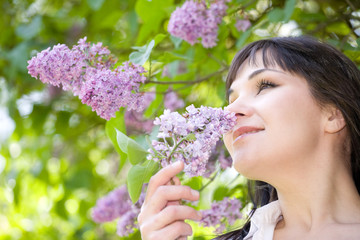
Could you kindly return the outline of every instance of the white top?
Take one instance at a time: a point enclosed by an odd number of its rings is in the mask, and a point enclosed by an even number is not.
[[[274,230],[278,222],[282,219],[282,215],[279,202],[278,200],[270,203],[255,210],[255,212],[251,219],[250,231],[243,240],[273,240]]]

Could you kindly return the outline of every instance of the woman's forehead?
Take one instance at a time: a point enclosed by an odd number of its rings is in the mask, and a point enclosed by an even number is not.
[[[269,69],[280,70],[283,72],[287,72],[287,71],[283,69],[278,65],[274,63],[269,64],[265,64],[261,55],[253,59],[251,59],[247,58],[239,67],[237,70],[235,77],[236,78],[232,80],[234,81],[238,78],[244,73],[244,69],[252,69],[249,71],[255,71],[261,69]]]

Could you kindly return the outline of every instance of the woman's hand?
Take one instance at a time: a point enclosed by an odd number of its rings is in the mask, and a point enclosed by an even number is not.
[[[182,186],[176,175],[182,171],[184,167],[183,162],[179,161],[162,169],[150,179],[145,199],[138,218],[141,234],[143,240],[162,240],[185,239],[192,234],[192,229],[190,225],[184,222],[185,219],[197,220],[201,220],[201,214],[194,209],[188,206],[180,205],[180,200],[186,200],[195,201],[199,199],[199,193],[187,186]],[[174,186],[171,182],[172,180],[175,185]]]

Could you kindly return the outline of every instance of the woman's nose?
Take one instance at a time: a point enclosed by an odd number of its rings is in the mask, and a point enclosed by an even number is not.
[[[252,115],[254,111],[250,104],[248,104],[245,100],[241,101],[241,99],[236,99],[236,100],[224,108],[227,110],[235,113],[235,115],[239,118],[248,117]]]

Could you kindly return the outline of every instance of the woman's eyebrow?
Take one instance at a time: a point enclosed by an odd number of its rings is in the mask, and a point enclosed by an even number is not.
[[[281,71],[274,69],[262,68],[264,69],[260,69],[256,70],[249,75],[248,80],[250,80],[260,74],[266,71],[270,71],[279,73],[286,74],[282,71]],[[230,95],[234,92],[234,90],[230,88],[227,91],[227,95],[229,99]]]
[[[274,69],[262,68],[264,69],[260,69],[256,70],[249,75],[248,80],[250,80],[256,76],[266,71],[270,71],[280,73],[286,74],[284,72]]]

